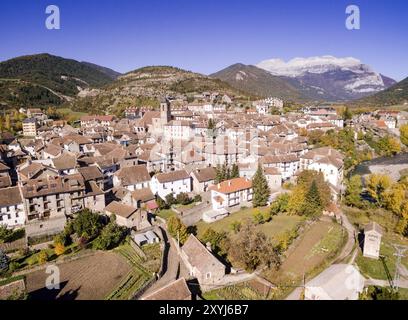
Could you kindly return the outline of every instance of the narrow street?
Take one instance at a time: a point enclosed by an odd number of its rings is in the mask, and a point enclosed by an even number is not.
[[[165,255],[163,268],[164,272],[163,276],[152,285],[142,296],[143,297],[167,285],[178,278],[179,274],[180,265],[180,261],[178,253],[176,248],[174,242],[170,240],[168,233],[164,226],[162,224],[163,235],[165,239],[166,244],[166,248],[164,252]]]

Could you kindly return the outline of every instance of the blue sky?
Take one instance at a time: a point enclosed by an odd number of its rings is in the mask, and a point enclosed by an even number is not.
[[[339,57],[352,56],[370,65],[377,71],[398,80],[408,77],[408,1],[404,0],[346,0],[309,0],[275,0],[81,0],[1,0],[0,5],[0,61],[21,55],[46,52],[83,61],[89,61],[124,72],[148,65],[171,65],[207,74],[217,71],[233,63],[255,64],[268,58],[280,58],[287,60],[296,57],[304,57],[329,54]],[[361,12],[361,29],[352,31],[345,29],[345,8],[350,4],[359,5]],[[61,11],[61,30],[46,30],[45,25],[45,8],[51,4],[58,5]]]

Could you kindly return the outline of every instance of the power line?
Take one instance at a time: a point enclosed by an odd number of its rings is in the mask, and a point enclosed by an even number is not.
[[[399,270],[401,266],[401,258],[405,257],[405,256],[404,252],[408,250],[408,246],[398,245],[393,244],[394,249],[395,247],[396,253],[393,255],[397,257],[397,260],[395,266],[395,273],[393,283],[393,289],[397,292],[399,288],[400,272]]]

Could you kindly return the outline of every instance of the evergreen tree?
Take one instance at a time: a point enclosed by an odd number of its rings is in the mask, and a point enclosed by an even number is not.
[[[238,178],[240,176],[239,169],[237,164],[233,164],[231,172],[231,178]]]
[[[225,175],[224,180],[228,180],[231,179],[231,171],[229,167],[226,167],[225,171]]]
[[[316,181],[313,181],[307,193],[306,193],[303,211],[303,214],[310,216],[318,215],[322,210],[322,204],[317,185]]]
[[[256,172],[252,181],[253,195],[253,206],[256,207],[262,206],[266,206],[270,195],[270,190],[268,184],[268,183],[263,172],[263,168],[259,165],[258,168]]]
[[[222,182],[224,178],[223,175],[222,168],[218,163],[216,170],[216,177],[215,182],[218,183]]]

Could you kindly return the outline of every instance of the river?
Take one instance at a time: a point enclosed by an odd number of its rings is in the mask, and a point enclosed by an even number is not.
[[[364,175],[372,173],[378,173],[391,174],[394,178],[398,180],[399,171],[408,168],[408,153],[400,153],[400,154],[393,156],[380,157],[369,161],[366,161],[360,164],[352,171],[351,175]]]

